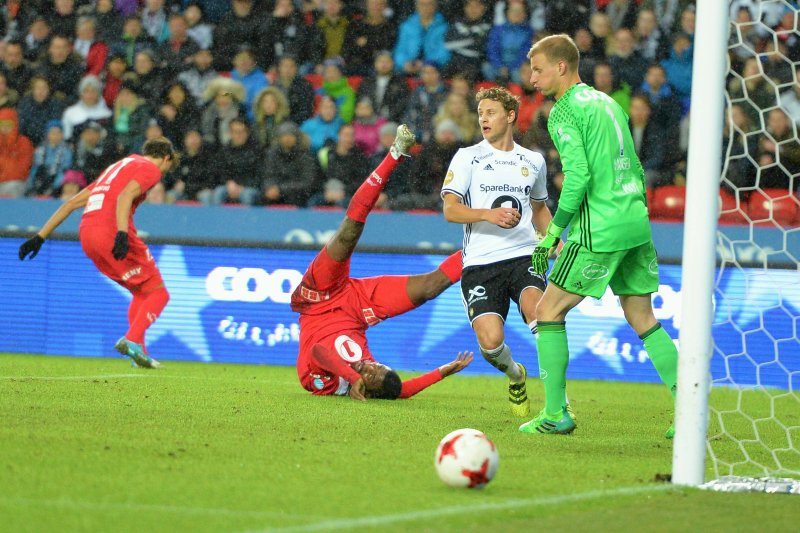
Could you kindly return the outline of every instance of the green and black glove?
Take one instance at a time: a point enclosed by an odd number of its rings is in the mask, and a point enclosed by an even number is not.
[[[534,271],[538,274],[542,275],[546,273],[549,265],[549,259],[555,250],[559,242],[561,235],[565,228],[556,225],[552,220],[548,226],[546,234],[534,250],[532,256],[532,264]]]

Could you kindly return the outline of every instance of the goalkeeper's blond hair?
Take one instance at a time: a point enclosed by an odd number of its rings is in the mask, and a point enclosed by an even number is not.
[[[571,72],[577,72],[579,64],[580,54],[577,46],[570,36],[564,33],[547,36],[534,43],[526,56],[530,59],[534,54],[543,53],[550,63],[556,63],[560,61],[564,61]]]
[[[476,94],[475,99],[478,104],[483,100],[487,99],[500,102],[506,112],[514,111],[514,123],[517,120],[520,104],[519,98],[510,93],[506,88],[498,86],[487,88],[482,89]]]

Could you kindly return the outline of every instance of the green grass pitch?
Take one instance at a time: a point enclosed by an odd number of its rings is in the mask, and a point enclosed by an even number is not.
[[[660,386],[579,381],[569,383],[569,392],[578,417],[578,428],[572,436],[531,436],[516,431],[519,422],[507,410],[503,377],[454,376],[407,401],[370,401],[362,405],[345,398],[314,398],[299,387],[294,368],[169,362],[159,371],[132,370],[124,360],[0,354],[0,531],[193,531],[482,531],[795,531],[800,520],[800,498],[794,495],[722,494],[675,488],[659,479],[671,471],[671,443],[662,436],[670,421],[668,393]],[[461,426],[482,429],[499,446],[500,464],[497,476],[483,491],[452,490],[437,480],[432,459],[440,437]],[[542,402],[541,383],[529,380],[534,409]]]

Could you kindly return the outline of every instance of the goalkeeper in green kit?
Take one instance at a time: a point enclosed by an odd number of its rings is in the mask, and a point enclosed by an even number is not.
[[[581,82],[578,74],[579,52],[569,35],[560,34],[547,37],[535,43],[528,54],[532,68],[531,83],[545,95],[557,99],[548,119],[548,130],[561,157],[564,179],[557,210],[544,238],[532,253],[533,270],[543,274],[565,228],[569,227],[568,238],[550,273],[549,283],[537,308],[539,334],[537,344],[541,377],[545,387],[545,407],[534,419],[518,428],[524,433],[567,434],[576,428],[575,420],[562,408],[565,404],[566,371],[569,359],[565,322],[566,314],[587,296],[600,298],[609,286],[619,297],[626,319],[641,339],[659,375],[674,397],[677,377],[677,351],[673,341],[653,315],[651,296],[659,287],[658,264],[650,230],[643,168],[635,152],[626,114],[610,97]],[[671,439],[675,433],[673,425],[665,435]]]

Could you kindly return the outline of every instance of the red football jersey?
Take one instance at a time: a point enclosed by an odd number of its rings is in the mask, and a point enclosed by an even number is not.
[[[108,167],[91,186],[91,194],[87,202],[81,221],[81,226],[104,226],[116,227],[116,219],[117,199],[121,193],[130,182],[134,180],[139,183],[142,193],[133,202],[128,223],[128,235],[136,236],[136,231],[133,220],[133,216],[137,207],[145,198],[147,193],[161,178],[161,171],[155,164],[140,155],[131,155],[120,160]]]

